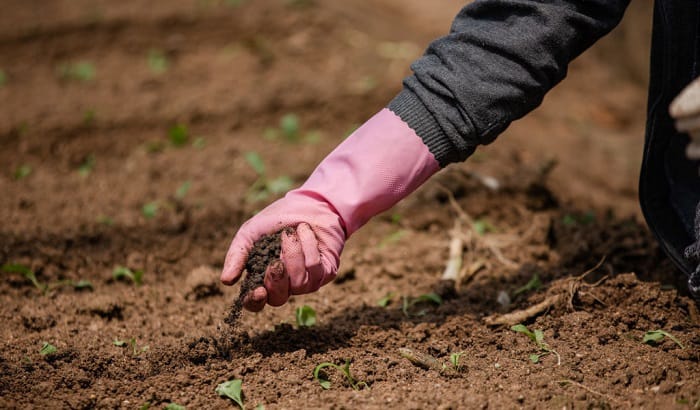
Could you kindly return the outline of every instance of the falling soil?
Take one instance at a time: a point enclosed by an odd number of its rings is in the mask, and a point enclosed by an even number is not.
[[[281,232],[277,233],[263,236],[254,243],[253,247],[249,253],[245,266],[245,275],[241,283],[239,295],[231,307],[228,315],[224,322],[234,329],[235,329],[242,313],[243,302],[246,296],[253,290],[264,285],[265,272],[269,264],[280,258],[281,246]]]

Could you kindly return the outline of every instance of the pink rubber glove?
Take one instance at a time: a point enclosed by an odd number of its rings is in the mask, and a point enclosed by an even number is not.
[[[310,293],[331,281],[336,275],[345,240],[375,215],[388,209],[413,191],[439,169],[439,165],[424,143],[408,125],[390,110],[383,109],[352,134],[323,160],[304,184],[270,205],[242,225],[232,241],[221,276],[223,284],[232,285],[240,279],[249,251],[257,239],[264,235],[275,233],[287,227],[295,228],[282,234],[280,262],[274,261],[267,268],[264,285],[252,291],[244,302],[245,308],[252,311],[262,310],[266,303],[276,307],[284,304],[291,295]]]

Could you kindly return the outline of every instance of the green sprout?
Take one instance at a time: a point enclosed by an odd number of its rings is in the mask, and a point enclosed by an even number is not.
[[[557,364],[560,365],[561,363],[561,358],[559,354],[554,350],[546,343],[544,341],[544,334],[542,330],[536,330],[533,332],[528,329],[524,324],[518,324],[511,327],[513,331],[524,334],[530,338],[537,346],[540,349],[540,353],[534,354],[529,355],[530,360],[534,363],[538,363],[541,358],[551,353],[557,356]]]
[[[39,353],[43,356],[47,356],[53,354],[57,352],[57,348],[53,345],[47,342],[43,342],[42,348],[41,348]]]
[[[96,160],[94,155],[93,154],[89,154],[85,159],[83,163],[79,166],[78,171],[79,175],[86,177],[91,173],[95,165]]]
[[[295,317],[298,327],[310,327],[316,325],[316,311],[311,307],[307,305],[304,305],[295,309]]]
[[[176,147],[181,147],[188,143],[189,137],[189,132],[187,126],[183,124],[177,124],[173,126],[168,130],[168,136],[170,141],[172,145]]]
[[[389,292],[383,297],[377,301],[377,305],[381,307],[386,308],[392,301],[396,294],[395,292]]]
[[[177,189],[174,195],[176,199],[181,200],[185,199],[184,198],[187,194],[191,187],[191,181],[187,181],[183,182]]]
[[[112,276],[114,280],[119,280],[128,279],[136,285],[138,286],[142,285],[143,271],[141,270],[132,270],[126,267],[118,266],[113,269]]]
[[[365,382],[356,380],[351,373],[350,368],[351,360],[345,360],[345,364],[341,366],[328,362],[321,363],[314,368],[313,375],[314,379],[317,380],[323,389],[328,390],[331,386],[331,382],[320,374],[321,370],[327,367],[333,368],[341,372],[351,387],[355,390],[359,390],[363,387],[368,387]]]
[[[227,397],[234,401],[242,410],[245,410],[245,408],[242,396],[242,380],[238,379],[227,381],[220,384],[216,387],[215,391],[218,395],[223,397]]]
[[[1,270],[6,273],[15,273],[20,274],[28,280],[40,291],[44,294],[51,290],[66,286],[70,286],[77,290],[88,289],[92,289],[93,287],[90,281],[84,280],[80,280],[76,281],[72,280],[63,280],[46,284],[39,281],[36,276],[35,272],[23,265],[19,264],[5,264],[0,269]]]
[[[266,168],[262,159],[258,153],[253,151],[245,152],[245,158],[247,162],[256,173],[258,177],[248,190],[246,197],[249,202],[255,202],[266,199],[272,194],[281,194],[286,192],[292,187],[293,183],[292,179],[287,176],[282,176],[271,180],[267,178]]]
[[[0,88],[2,88],[7,82],[7,76],[4,70],[0,69]]]
[[[452,353],[449,358],[450,363],[455,370],[459,372],[463,370],[463,366],[460,362],[461,357],[466,353],[463,351],[460,352]]]
[[[685,349],[684,345],[675,337],[669,333],[663,330],[656,330],[652,331],[648,331],[643,335],[642,343],[652,345],[656,345],[663,341],[664,338],[667,337],[677,344],[681,349]]]
[[[523,286],[514,291],[513,294],[514,297],[524,293],[539,289],[542,285],[542,284],[537,273],[535,273],[529,281]]]
[[[202,137],[196,137],[192,143],[192,147],[199,149],[202,149],[206,144],[206,140]]]
[[[403,314],[407,317],[414,316],[422,316],[427,313],[427,309],[423,309],[416,312],[411,312],[411,309],[416,305],[422,303],[430,303],[439,306],[443,304],[443,300],[438,294],[434,293],[427,293],[414,298],[404,296],[402,300],[402,310]]]
[[[148,203],[147,203],[142,206],[142,215],[147,219],[151,219],[155,217],[158,211],[159,207],[159,203],[157,201],[153,201]]]
[[[105,215],[100,215],[96,218],[96,222],[103,225],[110,226],[114,225],[114,223],[115,223],[113,218]]]
[[[280,120],[278,128],[267,128],[264,132],[263,136],[269,140],[275,140],[281,137],[287,142],[296,143],[303,139],[306,143],[316,143],[320,141],[320,134],[315,131],[311,131],[303,135],[301,131],[300,121],[297,115],[289,113],[283,116]]]
[[[488,220],[484,219],[479,219],[475,221],[474,220],[473,227],[474,230],[477,234],[482,235],[492,232],[496,232],[497,230],[494,225],[491,224]]]
[[[399,241],[407,234],[407,230],[403,229],[400,229],[396,231],[387,235],[381,240],[377,246],[381,249],[387,246],[395,243]]]
[[[164,409],[167,410],[186,410],[186,407],[178,404],[176,403],[172,403],[172,402],[167,405],[166,405]]]
[[[158,75],[163,73],[167,71],[169,66],[169,62],[165,54],[160,50],[154,49],[149,50],[147,58],[148,66],[151,72]]]
[[[26,164],[23,164],[18,167],[15,171],[13,176],[15,180],[20,180],[25,178],[31,174],[32,172],[32,167]]]
[[[96,71],[95,67],[91,62],[85,61],[79,61],[72,63],[65,63],[58,66],[57,73],[60,79],[64,80],[86,82],[92,81],[96,75]]]
[[[145,352],[149,349],[148,345],[142,347],[138,347],[136,339],[132,337],[131,339],[125,340],[114,339],[113,344],[115,346],[120,347],[131,346],[132,356],[136,357]]]
[[[592,224],[595,220],[595,214],[589,211],[581,215],[567,214],[562,217],[562,223],[566,226],[584,225],[588,225]]]

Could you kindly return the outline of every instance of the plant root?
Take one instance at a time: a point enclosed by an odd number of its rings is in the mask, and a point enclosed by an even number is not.
[[[429,370],[436,370],[439,372],[445,371],[448,367],[444,365],[436,358],[428,354],[419,352],[409,348],[399,348],[399,354],[404,358],[408,360],[413,364],[424,369]]]
[[[541,302],[528,308],[501,315],[492,315],[484,318],[484,322],[489,326],[499,326],[503,325],[510,326],[520,323],[522,323],[546,311],[556,305],[562,300],[563,296],[559,294],[560,295],[554,295],[547,298]]]

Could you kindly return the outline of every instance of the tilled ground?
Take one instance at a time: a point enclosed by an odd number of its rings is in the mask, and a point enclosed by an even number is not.
[[[239,289],[220,286],[217,276],[230,240],[239,225],[274,196],[255,202],[249,188],[259,178],[244,157],[247,152],[259,152],[270,179],[288,175],[297,185],[348,132],[379,109],[400,89],[400,77],[430,39],[445,31],[459,4],[360,0],[351,2],[266,0],[243,2],[204,0],[162,2],[57,0],[47,4],[12,0],[0,18],[0,66],[7,78],[0,90],[0,192],[4,193],[0,216],[0,263],[26,265],[49,290],[42,291],[19,273],[4,273],[0,288],[0,408],[143,408],[161,408],[172,402],[192,408],[222,408],[235,405],[214,392],[219,382],[242,378],[246,406],[273,408],[663,408],[696,406],[700,398],[700,324],[696,307],[677,285],[682,281],[640,221],[635,188],[640,154],[645,91],[642,80],[602,61],[616,35],[572,65],[570,77],[534,114],[516,124],[493,146],[481,150],[467,163],[449,167],[390,212],[375,219],[347,243],[338,280],[315,294],[293,298],[287,306],[242,316],[238,333],[222,323]],[[540,312],[518,318],[532,330],[542,330],[551,352],[534,364],[528,356],[543,352],[524,335],[490,322],[538,305]],[[456,237],[464,239],[463,276],[454,290],[439,280],[448,258],[448,245]],[[461,352],[461,371],[422,369],[398,354],[405,347],[447,363],[451,354]],[[324,391],[311,372],[322,361],[342,365],[348,359],[353,376],[367,386],[354,391],[336,371],[325,369],[332,388]],[[269,132],[286,115],[295,114],[301,123],[297,142]],[[315,327],[297,328],[293,311],[304,304],[314,307],[319,318]],[[83,61],[93,65],[93,79],[66,78],[61,67]],[[143,285],[111,277],[117,266],[143,271]],[[641,343],[645,331],[669,331],[684,347],[667,338],[655,346]],[[167,133],[176,123],[187,126],[187,143],[174,146]],[[402,302],[433,291],[443,296],[443,304]],[[58,285],[63,281],[90,280],[92,290]],[[40,355],[44,341],[57,347],[54,354]],[[522,291],[536,273],[542,285]],[[165,69],[158,73],[156,55],[165,56]],[[497,179],[499,189],[486,186],[484,176]],[[377,301],[393,294],[385,308]]]

